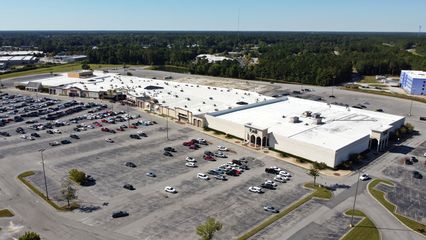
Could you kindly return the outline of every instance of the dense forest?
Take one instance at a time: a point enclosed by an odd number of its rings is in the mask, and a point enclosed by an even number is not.
[[[384,74],[389,75],[398,75],[402,69],[426,70],[426,34],[404,33],[357,33],[283,32],[129,32],[0,32],[0,46],[33,46],[51,55],[62,54],[87,54],[89,63],[128,64],[161,65],[172,65],[186,68],[191,73],[217,76],[292,82],[301,82],[305,84],[330,85],[350,81],[353,73],[368,75]],[[233,60],[211,63],[203,59],[195,61],[196,55],[206,53],[228,56]],[[256,64],[250,61],[257,58]]]

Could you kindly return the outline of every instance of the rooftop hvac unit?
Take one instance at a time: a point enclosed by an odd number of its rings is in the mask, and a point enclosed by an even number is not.
[[[293,118],[292,116],[289,120],[290,123],[298,123],[299,121],[299,117],[295,116]]]
[[[316,125],[320,125],[323,124],[322,119],[323,118],[317,118],[313,119],[312,123]]]
[[[305,111],[303,114],[303,116],[307,117],[311,117],[312,113],[311,111]]]
[[[319,113],[315,113],[311,115],[313,116],[311,117],[316,118],[321,118],[321,114]]]

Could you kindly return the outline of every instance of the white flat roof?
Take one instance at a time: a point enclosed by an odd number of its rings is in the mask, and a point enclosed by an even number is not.
[[[55,76],[37,80],[34,82],[41,82],[44,86],[51,87],[62,86],[64,88],[76,87],[83,90],[96,92],[116,89],[125,92],[132,96],[137,97],[149,96],[157,99],[160,104],[167,107],[174,108],[178,107],[193,112],[193,114],[199,114],[218,111],[240,106],[237,102],[244,102],[248,104],[264,101],[272,98],[258,93],[242,90],[207,86],[188,83],[175,82],[170,80],[161,80],[135,77],[133,76],[122,76],[115,73],[104,73],[101,71],[94,71],[94,77],[84,78],[69,78],[65,73]],[[144,89],[148,86],[162,87],[164,89],[148,90]]]
[[[404,70],[402,71],[406,73],[413,78],[417,78],[426,79],[426,72],[424,71],[408,70]]]
[[[282,136],[304,142],[330,149],[337,150],[350,144],[362,138],[370,135],[372,130],[383,131],[389,129],[390,125],[405,117],[383,113],[334,105],[330,105],[326,103],[291,97],[284,97],[283,101],[240,110],[215,116],[218,118],[242,125],[249,124],[262,128],[266,128],[276,136]],[[302,114],[306,111],[314,113],[320,113],[324,123],[319,125],[315,124],[313,117],[306,117]],[[299,117],[299,123],[291,123],[290,118],[295,116]]]

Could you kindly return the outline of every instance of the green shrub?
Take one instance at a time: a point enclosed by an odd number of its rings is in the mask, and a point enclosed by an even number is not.
[[[26,87],[22,85],[18,85],[14,87],[18,89],[21,90],[25,90]]]
[[[71,169],[69,172],[69,179],[79,184],[82,184],[86,179],[86,174],[83,172],[76,169]]]
[[[21,238],[20,236],[18,240],[41,240],[40,236],[37,233],[33,232],[25,232],[23,236],[22,234]]]

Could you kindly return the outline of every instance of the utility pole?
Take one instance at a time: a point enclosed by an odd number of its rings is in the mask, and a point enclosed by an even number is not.
[[[409,112],[408,116],[411,116],[412,114],[412,113],[413,99],[412,101],[411,99]]]
[[[350,227],[354,227],[353,222],[354,218],[354,214],[356,202],[357,195],[359,184],[360,177],[361,173],[361,170],[359,170],[358,173],[358,177],[356,187],[356,189],[353,205],[351,219]]]
[[[129,105],[127,102],[127,112],[128,118],[127,116],[128,124],[129,129],[130,127],[130,114],[129,109]]]
[[[169,136],[168,129],[169,129],[168,124],[169,113],[169,109],[167,106],[167,110],[166,123],[166,136],[167,140],[169,140]]]
[[[44,154],[43,154],[45,150],[49,149],[47,148],[43,149],[41,149],[39,150],[41,154],[42,166],[43,171],[44,183],[45,187],[46,199],[49,200],[48,190],[47,185],[46,174],[45,169],[44,158]]]

